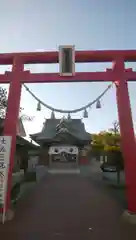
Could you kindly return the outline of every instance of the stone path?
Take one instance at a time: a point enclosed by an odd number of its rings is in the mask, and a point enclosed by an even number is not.
[[[12,239],[17,240],[51,240],[55,239],[66,240],[86,240],[90,239],[97,240],[103,239],[108,240],[120,240],[118,239],[127,240],[136,240],[136,226],[130,225],[122,221],[121,217],[123,210],[115,199],[112,198],[103,186],[97,186],[90,178],[79,175],[64,175],[60,175],[50,175],[37,184],[35,188],[22,198],[18,204],[15,218],[11,222],[7,222],[4,226],[0,225],[0,233],[1,239],[8,240]]]

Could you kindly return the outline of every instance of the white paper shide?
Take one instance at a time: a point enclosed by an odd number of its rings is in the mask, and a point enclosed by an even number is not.
[[[4,208],[6,199],[7,186],[8,178],[9,163],[10,157],[11,141],[11,136],[0,136],[0,208]]]

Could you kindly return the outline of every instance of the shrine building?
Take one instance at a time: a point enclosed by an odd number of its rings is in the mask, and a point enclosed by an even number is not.
[[[43,125],[42,131],[38,133],[30,135],[32,139],[33,140],[38,144],[40,145],[39,164],[48,166],[51,168],[77,168],[80,163],[80,160],[83,155],[85,156],[85,147],[89,145],[90,145],[91,139],[91,135],[87,132],[86,132],[84,124],[81,119],[67,119],[63,118],[61,119],[49,118],[51,119],[46,119],[45,123]]]

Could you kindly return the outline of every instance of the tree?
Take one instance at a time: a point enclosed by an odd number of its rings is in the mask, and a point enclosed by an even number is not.
[[[19,116],[20,117],[22,121],[32,121],[34,118],[34,116],[30,116],[24,113],[23,114],[24,108],[20,107]]]
[[[123,160],[121,151],[120,146],[120,141],[121,139],[119,129],[119,125],[117,121],[116,120],[113,124],[113,127],[111,128],[107,131],[100,132],[99,134],[92,134],[92,150],[95,152],[96,156],[99,155],[108,156],[108,161],[103,163],[102,167],[106,166],[113,165],[116,167],[117,177],[117,182],[119,185],[120,181],[120,172],[123,168]]]
[[[110,132],[116,135],[117,134],[119,133],[119,123],[116,119],[113,123],[113,124],[112,128],[109,129],[109,133]]]
[[[120,184],[120,172],[122,169],[124,164],[123,163],[123,159],[122,155],[121,150],[114,152],[116,153],[114,161],[115,161],[116,168],[117,174],[117,183]],[[113,127],[108,130],[113,134],[114,142],[114,146],[119,146],[120,148],[120,134],[119,123],[116,119],[113,123]]]
[[[7,93],[6,89],[5,89],[1,87],[0,88],[0,118],[4,118],[5,116],[5,112],[7,105]]]
[[[120,148],[120,134],[118,133],[114,134],[110,132],[106,131],[102,131],[104,132],[101,132],[97,134],[92,134],[92,144],[95,145],[99,146],[101,147],[99,148],[105,150],[103,149],[107,146],[115,146]]]
[[[7,105],[8,100],[6,88],[5,90],[4,88],[0,87],[0,118],[4,119],[5,117]],[[32,121],[34,117],[30,116],[27,115],[23,113],[24,109],[25,108],[20,107],[19,116],[23,121]]]
[[[102,152],[103,152],[104,146],[103,142],[103,138],[101,134],[92,134],[91,137],[92,139],[91,143],[90,150],[92,157],[96,157],[94,158],[99,159]]]

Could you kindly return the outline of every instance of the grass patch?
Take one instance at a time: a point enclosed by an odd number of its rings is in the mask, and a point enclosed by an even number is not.
[[[26,189],[31,189],[27,186],[30,185],[28,186],[33,186],[36,181],[36,173],[34,172],[28,172],[24,175],[24,179],[20,181],[21,182],[15,184],[11,191],[11,200],[12,204],[16,204],[19,199],[25,192],[26,191],[28,190]]]
[[[16,203],[19,197],[20,193],[21,183],[16,183],[12,189],[11,192],[11,201],[13,204]]]

